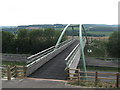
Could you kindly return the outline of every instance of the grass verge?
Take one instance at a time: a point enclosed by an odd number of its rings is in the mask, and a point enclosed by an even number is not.
[[[108,72],[106,71],[111,72],[119,72],[120,68],[114,67],[99,67],[91,66],[87,66],[87,70],[90,71],[104,71]],[[81,66],[81,68],[82,68],[82,67]]]
[[[21,62],[9,61],[2,61],[1,65],[26,65],[26,62]]]
[[[94,81],[78,81],[80,82],[76,81],[74,82],[68,82],[68,84],[73,85],[80,86],[84,86],[88,88],[89,87],[96,88],[94,87],[99,88],[117,88],[115,84],[115,82],[98,82],[98,84],[96,86]]]

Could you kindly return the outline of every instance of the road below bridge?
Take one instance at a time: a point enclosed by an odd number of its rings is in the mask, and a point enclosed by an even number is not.
[[[72,44],[59,54],[52,59],[37,70],[35,72],[28,77],[37,78],[53,79],[56,79],[63,80],[67,79],[67,72],[64,70],[66,66],[65,61],[65,59],[74,48],[79,42],[80,41],[74,41],[76,42]]]

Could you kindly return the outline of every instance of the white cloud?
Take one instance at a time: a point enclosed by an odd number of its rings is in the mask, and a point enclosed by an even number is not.
[[[0,26],[13,25],[19,25],[38,24],[50,24],[59,23],[69,23],[76,24],[80,23],[87,24],[117,24],[118,22],[118,1],[120,0],[3,0],[1,1],[0,10],[1,13],[0,18]]]

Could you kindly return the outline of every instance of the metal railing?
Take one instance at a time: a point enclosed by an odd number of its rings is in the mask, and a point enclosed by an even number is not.
[[[74,59],[72,58],[74,58],[76,53],[79,49],[79,44],[77,44],[77,45],[67,57],[65,60],[67,67],[68,69],[72,63]]]
[[[34,63],[35,63],[40,60],[42,59],[40,58],[43,58],[56,50],[55,46],[53,46],[40,52],[31,56],[26,59],[28,59],[27,63],[27,67],[33,64]],[[71,41],[73,41],[71,39],[69,40],[67,40],[63,42],[58,45],[57,49],[65,45]]]
[[[75,55],[80,48],[79,47],[80,44],[77,44],[76,46],[72,51],[67,57],[65,60],[66,64],[66,68],[69,68],[74,60]],[[83,43],[84,45],[82,46],[85,46],[86,40],[85,36],[84,38],[83,36]]]

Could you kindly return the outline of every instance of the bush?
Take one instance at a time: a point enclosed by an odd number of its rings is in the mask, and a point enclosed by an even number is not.
[[[120,53],[119,55],[120,49],[120,32],[115,32],[112,34],[111,35],[109,38],[109,40],[107,46],[107,50],[110,56],[118,58],[120,58]]]
[[[54,29],[48,28],[44,30],[38,29],[40,30],[32,30],[30,31],[26,29],[22,29],[18,30],[17,34],[12,34],[14,33],[2,31],[2,43],[3,41],[2,45],[3,53],[13,53],[28,54],[32,54],[37,53],[56,44],[57,40],[60,35],[60,31],[55,31]],[[66,37],[65,34],[62,40],[62,41],[66,40]]]

